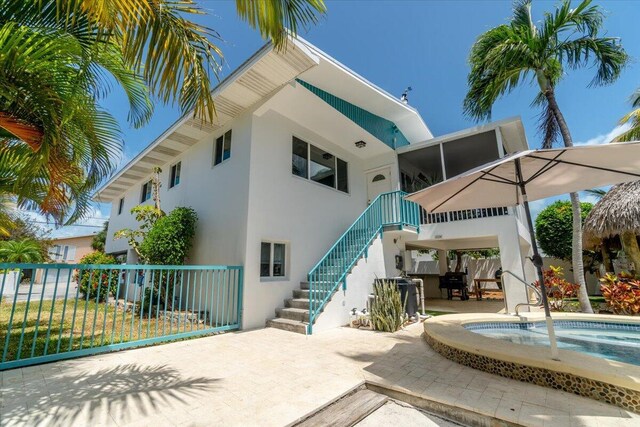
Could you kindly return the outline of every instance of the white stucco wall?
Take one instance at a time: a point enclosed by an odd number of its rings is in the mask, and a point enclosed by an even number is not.
[[[247,214],[247,206],[251,133],[251,114],[246,114],[234,121],[230,126],[203,139],[183,153],[162,166],[160,197],[162,209],[167,213],[179,206],[192,207],[197,213],[199,217],[194,245],[188,259],[188,264],[223,264],[240,265],[244,263],[244,249]],[[113,233],[124,228],[135,228],[139,225],[129,211],[139,203],[142,185],[152,177],[148,176],[131,185],[128,191],[113,200],[106,245],[106,252],[117,252],[127,250],[128,245],[125,239],[113,240]],[[220,165],[212,166],[214,140],[230,128],[232,129],[231,157]],[[169,189],[170,166],[180,161],[182,162],[180,184]],[[119,197],[125,197],[123,214],[117,215]],[[144,204],[152,204],[153,200],[148,200]]]
[[[249,212],[247,231],[247,253],[245,269],[245,304],[243,318],[245,328],[262,327],[267,319],[275,317],[274,308],[284,306],[284,299],[292,297],[292,290],[297,289],[310,270],[362,212],[366,207],[366,191],[365,170],[370,164],[343,149],[336,141],[330,141],[306,128],[303,123],[295,123],[271,109],[260,116],[254,116],[252,132],[253,136],[250,173]],[[291,155],[292,139],[294,135],[309,143],[321,148],[348,162],[349,195],[314,182],[293,175],[291,169]],[[286,242],[288,246],[288,265],[285,278],[259,278],[260,246],[262,241]],[[394,154],[391,150],[386,162],[392,162]],[[386,161],[383,159],[374,159],[373,163]]]

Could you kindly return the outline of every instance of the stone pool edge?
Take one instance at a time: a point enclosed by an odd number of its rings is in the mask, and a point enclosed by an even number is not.
[[[458,363],[490,373],[518,380],[565,391],[615,405],[640,414],[640,367],[620,362],[610,361],[563,349],[559,349],[560,361],[553,361],[548,348],[517,344],[477,334],[464,328],[465,324],[481,322],[527,322],[544,320],[542,313],[532,313],[518,317],[495,314],[460,314],[437,316],[424,322],[424,338],[431,347],[443,356]],[[624,316],[590,315],[578,313],[554,313],[553,318],[557,320],[597,321],[616,323],[639,323],[640,319]]]

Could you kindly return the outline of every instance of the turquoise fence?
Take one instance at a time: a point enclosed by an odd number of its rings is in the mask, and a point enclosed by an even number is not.
[[[308,274],[309,288],[309,315],[308,334],[312,333],[313,323],[322,310],[329,299],[341,284],[345,290],[347,283],[346,279],[349,272],[362,256],[366,257],[369,246],[376,237],[382,234],[385,227],[392,226],[402,227],[407,226],[414,227],[417,231],[420,225],[421,211],[418,204],[404,199],[407,193],[400,191],[382,193],[374,200],[329,250]]]
[[[152,344],[230,330],[239,329],[241,322],[243,283],[243,269],[239,266],[199,266],[48,264],[0,264],[0,370]]]

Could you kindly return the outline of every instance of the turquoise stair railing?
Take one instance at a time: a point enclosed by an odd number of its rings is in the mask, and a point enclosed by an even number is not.
[[[381,193],[355,221],[312,269],[308,275],[309,289],[309,315],[308,334],[312,333],[313,323],[335,291],[341,286],[346,290],[346,278],[350,271],[362,256],[367,256],[369,246],[376,237],[381,234],[386,226],[414,227],[418,230],[420,223],[420,206],[403,198],[407,193],[400,191]]]

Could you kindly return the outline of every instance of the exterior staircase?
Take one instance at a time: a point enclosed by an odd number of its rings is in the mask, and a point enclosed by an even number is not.
[[[307,281],[300,282],[300,288],[292,291],[292,298],[284,300],[284,308],[276,308],[276,318],[267,321],[265,326],[311,335],[315,321],[331,298],[341,285],[345,291],[347,287],[347,277],[360,259],[367,256],[368,248],[375,238],[382,234],[386,226],[409,226],[418,229],[420,222],[420,209],[417,204],[404,200],[406,193],[399,191],[380,194],[355,221],[308,274]]]
[[[276,308],[276,318],[267,321],[266,326],[304,334],[307,334],[307,326],[309,323],[309,313],[310,303],[309,298],[310,294],[309,287],[309,282],[300,282],[300,289],[292,290],[293,297],[285,300],[283,308]]]

